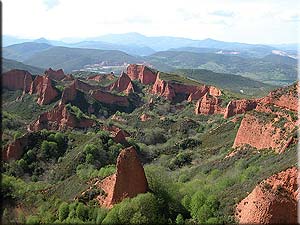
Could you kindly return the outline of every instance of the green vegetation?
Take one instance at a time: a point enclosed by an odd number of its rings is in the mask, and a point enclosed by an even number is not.
[[[120,107],[116,105],[101,104],[82,92],[78,93],[75,100],[67,104],[67,108],[79,121],[83,118],[92,118],[96,123],[95,127],[82,129],[68,128],[58,131],[44,130],[28,133],[28,141],[22,149],[20,159],[3,162],[2,172],[3,176],[1,193],[4,205],[2,213],[4,222],[42,224],[48,223],[123,224],[211,224],[234,223],[234,206],[242,199],[262,180],[297,163],[296,146],[293,142],[282,154],[276,154],[270,149],[258,150],[246,145],[231,157],[226,157],[235,150],[232,146],[244,114],[237,115],[234,120],[224,119],[222,115],[198,115],[194,113],[195,103],[185,101],[171,102],[162,97],[148,93],[150,87],[134,80],[133,84],[137,93],[133,93],[128,96],[130,103],[130,107]],[[133,198],[123,200],[110,209],[102,208],[95,196],[106,194],[97,182],[115,173],[117,158],[122,148],[134,146],[144,167],[149,189],[147,193],[140,194]],[[22,100],[15,100],[23,93],[3,90],[3,143],[7,144],[19,138],[26,133],[27,125],[34,120],[42,113],[54,107],[57,102],[44,106],[36,105],[36,96],[24,95]],[[202,70],[179,70],[184,76],[165,73],[161,73],[162,78],[173,82],[198,85],[198,82],[185,77],[210,77],[211,82],[217,82],[220,76],[225,76]],[[254,115],[262,122],[272,121],[277,128],[282,127],[288,120],[283,117],[275,122],[273,114],[254,111],[248,113]],[[235,83],[241,87],[249,81],[249,91],[255,95],[266,90],[270,86],[240,78]],[[130,134],[126,139],[127,143],[121,144],[114,141],[113,134],[102,127],[120,128]],[[222,106],[226,106],[230,100],[239,98],[244,95],[230,91],[231,87],[228,83],[224,83],[230,90],[222,90]],[[296,122],[297,118],[296,113],[274,106],[269,108],[274,112],[282,112]],[[144,122],[139,118],[144,114],[150,115],[150,119]],[[65,84],[61,81],[56,88],[62,90]],[[288,135],[296,137],[296,128]],[[148,104],[151,98],[153,103]]]
[[[156,67],[158,70],[169,71],[173,71],[177,69],[202,69],[224,74],[234,74],[239,75],[262,82],[273,85],[285,85],[293,83],[297,78],[297,60],[291,58],[271,55],[263,58],[247,58],[236,56],[211,53],[200,53],[184,51],[161,51],[163,52],[158,52],[146,57],[146,60]]]
[[[224,90],[225,89],[237,93],[241,95],[256,96],[262,96],[267,94],[271,90],[275,88],[275,87],[261,82],[237,75],[222,73],[216,73],[212,71],[208,70],[200,69],[180,69],[175,72],[184,76],[194,79],[202,83],[215,86],[220,88]]]
[[[26,70],[27,71],[34,75],[42,74],[44,71],[43,69],[36,67],[24,64],[20,62],[14,60],[3,58],[2,59],[2,72],[6,72],[11,70],[14,69]]]

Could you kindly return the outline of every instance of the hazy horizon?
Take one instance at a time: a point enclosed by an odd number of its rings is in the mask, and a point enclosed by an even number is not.
[[[81,1],[73,0],[3,0],[3,34],[21,38],[36,39],[43,37],[50,40],[85,39],[110,34],[119,34],[136,32],[148,36],[166,36],[187,38],[197,40],[201,40],[209,38],[222,41],[256,44],[282,44],[299,42],[299,35],[297,30],[300,20],[298,9],[299,5],[296,0],[279,1],[255,0],[229,0],[224,4],[219,4],[217,0],[201,2],[194,0],[178,1],[161,1],[155,0],[148,4],[136,0],[120,1],[115,0],[107,2],[92,0]]]

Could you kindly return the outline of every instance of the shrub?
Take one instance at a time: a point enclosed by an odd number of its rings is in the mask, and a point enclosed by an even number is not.
[[[65,202],[63,202],[59,207],[58,212],[59,220],[62,221],[63,221],[68,217],[69,213],[69,205]]]
[[[57,156],[58,150],[58,146],[56,142],[48,141],[44,140],[42,143],[41,148],[41,154],[43,158],[47,159]]]
[[[76,210],[76,214],[79,219],[83,221],[89,220],[88,219],[88,213],[87,209],[84,205],[83,203],[78,203]]]

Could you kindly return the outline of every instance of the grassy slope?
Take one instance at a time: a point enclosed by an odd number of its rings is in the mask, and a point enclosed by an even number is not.
[[[244,77],[236,75],[220,73],[216,73],[208,70],[198,69],[181,69],[174,71],[177,73],[182,75],[196,80],[202,83],[211,85],[237,93],[241,93],[242,89],[244,94],[252,96],[261,96],[267,94],[270,90],[275,89],[275,87],[261,82],[257,81]]]
[[[280,85],[283,84],[289,84],[293,82],[297,79],[297,61],[294,59],[284,59],[272,56],[267,56],[261,59],[255,58],[244,58],[236,56],[223,55],[210,53],[180,52],[178,51],[166,51],[162,52],[159,52],[147,57],[145,59],[159,69],[163,68],[169,71],[176,69],[206,69],[221,73],[228,73],[240,75],[267,83]]]
[[[26,63],[30,65],[47,68],[50,67],[56,69],[63,68],[67,72],[83,68],[85,65],[98,63],[105,62],[109,65],[122,65],[125,63],[135,63],[140,61],[140,59],[136,57],[132,56],[120,51],[112,50],[107,50],[85,49],[76,48],[58,47],[53,47],[53,48],[34,54],[33,56],[24,61]]]
[[[2,58],[2,72],[6,72],[13,69],[18,69],[25,70],[35,75],[44,73],[44,69],[28,65],[22,63],[17,61],[4,58]]]

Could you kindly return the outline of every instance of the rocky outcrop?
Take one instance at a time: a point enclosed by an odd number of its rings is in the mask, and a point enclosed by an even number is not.
[[[246,114],[242,120],[236,136],[233,147],[234,148],[240,147],[245,145],[249,145],[258,149],[267,149],[271,148],[275,150],[275,152],[280,153],[284,151],[288,147],[290,142],[291,142],[290,138],[292,138],[296,128],[296,121],[293,121],[289,114],[285,112],[281,112],[273,113],[273,107],[261,104],[259,104],[256,109],[251,113]]]
[[[134,92],[134,90],[132,82],[130,78],[126,73],[122,72],[121,76],[119,77],[117,81],[107,87],[108,90],[113,91],[113,90],[119,92],[125,92],[123,93],[128,94]]]
[[[214,114],[222,114],[224,113],[224,109],[221,106],[221,100],[218,98],[214,96],[212,96],[207,93],[202,97],[202,98],[197,101],[195,111],[196,114],[207,114],[205,115]]]
[[[64,79],[66,75],[64,73],[62,69],[60,69],[56,71],[51,68],[50,68],[44,72],[45,75],[54,80],[59,80],[57,81]]]
[[[32,123],[28,126],[28,130],[31,131],[36,131],[44,129],[53,130],[62,130],[68,128],[86,128],[91,127],[95,125],[95,121],[91,119],[83,117],[78,119],[76,116],[70,113],[67,108],[65,104],[59,104],[51,110],[40,115],[37,120]]]
[[[233,116],[237,114],[242,114],[248,111],[255,109],[258,103],[258,101],[256,100],[244,99],[240,99],[242,100],[233,100],[229,102],[225,110],[224,114],[224,118],[228,118]]]
[[[151,116],[148,114],[145,113],[141,115],[140,118],[140,119],[142,122],[147,121],[151,119]]]
[[[121,96],[115,95],[105,91],[99,90],[94,90],[90,92],[92,97],[98,101],[107,104],[115,104],[121,106],[129,106],[129,102],[127,97],[125,96]]]
[[[99,89],[99,86],[97,86],[91,85],[82,81],[78,79],[75,79],[72,83],[71,85],[74,85],[75,88],[84,92],[88,92],[87,93],[91,90],[94,90]]]
[[[264,98],[263,98],[261,102],[267,104],[272,104],[279,107],[288,109],[293,111],[297,111],[298,109],[298,100],[299,86],[299,82],[287,87],[280,88],[271,92]]]
[[[54,88],[52,84],[52,80],[47,76],[36,76],[34,80],[31,85],[30,89],[29,94],[37,94],[38,98],[37,102],[39,105],[43,105],[51,103],[58,95],[58,91]]]
[[[156,95],[163,96],[169,100],[173,101],[175,97],[179,96],[183,96],[183,100],[192,101],[202,99],[205,94],[209,94],[210,96],[217,97],[221,95],[221,91],[217,88],[212,86],[203,85],[199,85],[199,86],[183,84],[172,81],[166,81],[160,78],[160,73],[158,73],[157,78],[152,88],[151,93]]]
[[[144,65],[130,64],[127,68],[127,73],[131,80],[139,80],[141,83],[146,85],[154,83],[156,81],[157,73],[151,69]]]
[[[70,84],[70,85],[65,88],[63,92],[61,97],[60,104],[65,104],[76,99],[77,94],[78,90],[76,89],[76,85],[75,81]]]
[[[297,184],[298,171],[296,167],[293,167],[274,175],[263,181],[257,186],[254,189],[250,194],[237,205],[235,215],[237,222],[241,224],[297,224],[297,202],[299,199],[299,190]]]
[[[29,135],[28,133],[24,135],[8,145],[7,147],[3,149],[2,154],[2,160],[5,161],[16,160],[20,159],[23,154],[24,150],[24,149],[27,145],[29,140]]]
[[[29,92],[33,78],[32,79],[33,76],[28,72],[24,70],[14,69],[15,70],[11,70],[2,74],[2,87],[11,90],[22,90],[27,93],[28,92]]]
[[[126,198],[131,198],[137,196],[138,194],[147,192],[148,188],[148,184],[146,178],[143,167],[139,159],[135,149],[132,146],[121,151],[117,159],[116,173],[110,176],[99,182],[97,186],[103,190],[106,194],[97,196],[97,200],[99,201],[100,205],[109,208]]]
[[[126,144],[128,143],[126,139],[126,137],[130,136],[129,135],[121,129],[116,130],[118,131],[111,132],[111,136],[113,140],[117,143]]]

